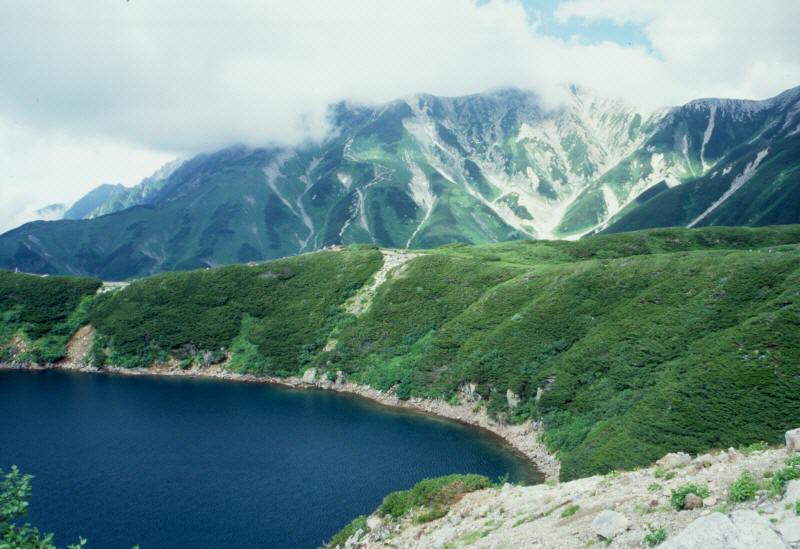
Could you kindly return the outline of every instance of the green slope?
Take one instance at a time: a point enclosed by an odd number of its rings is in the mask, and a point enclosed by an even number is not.
[[[797,160],[800,156],[800,135],[796,134],[767,147],[755,144],[737,152],[741,155],[731,163],[729,173],[723,174],[719,170],[651,196],[642,196],[633,204],[618,215],[604,232],[620,232],[655,227],[662,227],[691,224],[725,194],[754,161],[761,151],[768,151],[755,172],[745,183],[698,222],[696,226],[721,225],[740,225],[759,226],[794,222],[800,214],[800,165]]]
[[[221,361],[230,353],[226,367],[241,372],[280,375],[300,374],[310,366],[332,377],[342,370],[350,380],[408,396],[463,399],[462,385],[473,382],[489,413],[515,421],[544,420],[547,444],[559,454],[565,479],[650,463],[670,450],[699,451],[762,440],[776,442],[800,417],[800,225],[752,229],[735,228],[667,229],[593,237],[577,242],[513,242],[479,246],[451,245],[431,250],[412,260],[378,289],[368,309],[360,317],[347,313],[343,305],[382,264],[377,249],[357,248],[315,253],[254,266],[234,266],[204,271],[164,274],[136,281],[127,288],[92,298],[86,318],[97,330],[95,361],[138,367],[173,357],[186,365]],[[510,388],[522,401],[513,410],[505,398]]]

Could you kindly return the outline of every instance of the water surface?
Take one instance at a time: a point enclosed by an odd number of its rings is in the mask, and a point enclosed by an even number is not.
[[[29,520],[44,531],[54,531],[59,545],[75,541],[80,534],[89,540],[89,549],[123,549],[138,543],[142,549],[215,548],[314,548],[354,517],[371,512],[389,491],[407,488],[423,478],[453,473],[476,472],[495,478],[508,473],[511,479],[532,483],[540,478],[521,458],[481,431],[452,422],[378,406],[361,399],[328,392],[295,390],[264,385],[181,378],[131,377],[81,374],[57,371],[0,373],[0,469],[16,464],[35,477]]]

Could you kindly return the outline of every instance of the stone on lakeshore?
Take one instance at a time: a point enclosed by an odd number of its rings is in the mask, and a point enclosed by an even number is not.
[[[302,379],[303,383],[314,383],[316,379],[316,368],[307,368],[303,374]]]

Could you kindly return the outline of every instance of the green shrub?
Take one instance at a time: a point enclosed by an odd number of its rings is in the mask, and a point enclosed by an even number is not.
[[[740,446],[739,449],[740,452],[745,455],[749,455],[753,453],[763,451],[768,449],[769,445],[763,441],[758,441],[760,442],[755,442],[748,445]]]
[[[668,471],[661,467],[657,467],[654,472],[655,479],[656,478],[665,480],[669,480],[675,477],[676,473],[673,471]]]
[[[346,540],[356,534],[359,530],[362,532],[362,536],[367,534],[369,531],[367,524],[367,516],[361,515],[352,521],[333,536],[326,546],[331,549],[344,547]]]
[[[748,501],[754,499],[759,487],[754,477],[749,472],[743,472],[738,479],[729,486],[729,500],[733,502],[739,502]]]
[[[789,461],[790,464],[785,468],[775,471],[770,482],[770,493],[774,495],[778,495],[782,494],[787,483],[792,480],[800,479],[800,466],[796,465]]]
[[[653,492],[657,492],[662,489],[662,485],[654,482],[655,483],[651,483],[648,487],[648,491]]]
[[[32,475],[23,475],[16,466],[12,466],[11,471],[7,473],[0,470],[0,523],[0,548],[7,549],[58,549],[53,542],[53,534],[49,533],[45,534],[29,524],[20,524],[20,520],[24,518],[27,514],[31,492]],[[69,545],[67,549],[79,549],[85,546],[86,540],[80,537],[78,543]]]
[[[566,518],[572,516],[577,513],[581,506],[577,505],[571,505],[562,511],[561,516],[562,518]]]
[[[656,529],[652,527],[648,527],[649,531],[645,536],[643,542],[645,546],[650,547],[655,547],[664,542],[667,538],[667,533],[665,528],[661,527]]]
[[[686,497],[690,494],[693,494],[701,498],[709,497],[710,493],[707,487],[694,484],[689,484],[681,487],[676,490],[672,490],[671,497],[671,503],[674,508],[679,511],[684,509]]]
[[[796,515],[800,516],[800,500],[799,500],[795,502],[794,510]]]
[[[417,518],[417,522],[427,522],[445,515],[449,510],[450,505],[458,501],[464,494],[492,486],[492,482],[486,477],[480,475],[470,474],[465,475],[455,474],[421,481],[408,490],[394,492],[386,496],[378,510],[378,515],[399,518],[404,516],[416,508],[422,510]]]

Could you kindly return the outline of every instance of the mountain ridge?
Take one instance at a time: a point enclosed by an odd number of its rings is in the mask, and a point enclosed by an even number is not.
[[[793,223],[800,220],[798,167],[800,156],[793,134],[800,131],[800,86],[765,101],[699,99],[682,106],[647,113],[573,85],[563,106],[547,110],[532,91],[510,89],[450,98],[418,93],[374,108],[341,102],[330,109],[335,129],[325,141],[290,147],[253,148],[238,146],[199,155],[172,167],[168,174],[128,191],[122,198],[95,205],[79,225],[33,224],[0,235],[0,266],[34,272],[83,274],[111,278],[127,278],[162,271],[276,258],[337,244],[370,243],[396,248],[425,248],[454,242],[479,243],[518,239],[576,238],[599,231],[631,230],[656,226],[689,225],[727,192],[749,164],[753,172],[724,201],[696,223],[735,224]],[[759,195],[729,214],[744,196]],[[781,170],[773,174],[774,158],[781,158]],[[70,238],[55,234],[63,228]]]

